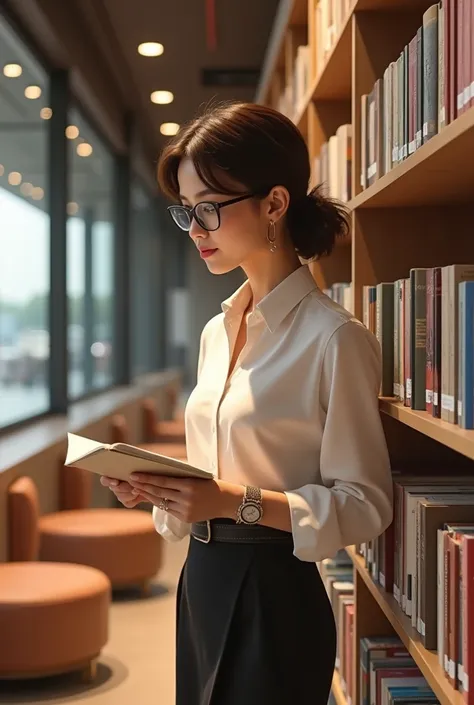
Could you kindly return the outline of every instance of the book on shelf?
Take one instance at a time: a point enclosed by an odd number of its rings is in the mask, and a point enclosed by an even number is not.
[[[336,282],[331,286],[323,289],[323,292],[330,298],[351,313],[353,313],[353,303],[352,286],[350,282]]]
[[[380,395],[394,397],[413,410],[420,410],[466,429],[474,429],[474,264],[453,264],[441,267],[411,269],[407,278],[363,287],[363,323],[378,337],[382,352],[383,377]]]
[[[334,559],[325,559],[317,564],[333,610],[337,633],[336,668],[339,674],[341,687],[345,695],[348,705],[353,702],[352,666],[353,658],[354,603],[353,564],[350,558],[345,551],[339,551]]]
[[[322,144],[319,155],[314,158],[312,180],[316,185],[324,184],[326,194],[330,197],[347,203],[352,197],[351,177],[352,169],[352,126],[348,124],[343,124],[336,130],[336,134],[330,137],[328,141]]]
[[[388,65],[374,83],[371,91],[361,96],[361,185],[364,189],[407,158],[474,104],[474,12],[471,0],[444,0],[431,5],[420,17],[420,24],[415,35],[406,44],[397,58]]]
[[[349,15],[352,3],[351,0],[317,0],[315,8],[315,19],[316,75],[320,73],[324,67],[332,50],[340,37],[343,27]]]
[[[450,474],[428,475],[403,475],[394,473],[394,516],[392,524],[380,537],[357,547],[373,580],[393,596],[410,621],[412,628],[419,633],[420,641],[426,649],[437,651],[439,662],[453,688],[462,692],[466,705],[474,705],[474,688],[470,687],[469,678],[474,678],[474,476],[456,474],[455,468],[450,468]]]

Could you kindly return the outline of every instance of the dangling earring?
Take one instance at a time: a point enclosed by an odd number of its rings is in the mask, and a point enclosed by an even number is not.
[[[270,244],[270,252],[274,253],[277,249],[276,240],[276,226],[274,221],[269,221],[267,232],[267,240]]]

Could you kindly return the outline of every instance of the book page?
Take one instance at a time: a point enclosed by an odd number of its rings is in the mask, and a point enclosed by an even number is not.
[[[98,450],[109,448],[109,445],[90,439],[68,432],[67,436],[68,440],[68,446],[65,464],[66,466]]]

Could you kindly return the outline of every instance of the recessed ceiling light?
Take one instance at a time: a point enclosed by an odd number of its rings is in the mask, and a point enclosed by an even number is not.
[[[77,126],[73,125],[68,125],[65,131],[65,133],[67,138],[73,140],[71,139],[76,139],[79,135],[79,130]]]
[[[21,184],[22,179],[22,175],[18,172],[10,172],[8,176],[8,180],[9,184],[13,186],[17,186]]]
[[[165,123],[161,124],[160,129],[161,134],[165,135],[166,136],[172,136],[176,134],[178,132],[179,128],[179,124],[170,122],[171,123]]]
[[[5,64],[3,68],[3,72],[6,77],[11,78],[16,78],[22,75],[22,68],[19,64],[13,63],[11,64]]]
[[[21,185],[20,189],[21,193],[26,196],[31,196],[33,191],[33,186],[30,182],[25,182]]]
[[[143,56],[150,57],[154,57],[162,55],[164,51],[164,48],[162,44],[155,42],[143,42],[138,47],[138,52]]]
[[[3,165],[1,163],[0,165],[0,176],[3,176],[5,170]]]
[[[75,202],[69,202],[67,205],[67,213],[69,216],[73,216],[77,214],[79,210],[79,205]]]
[[[78,155],[82,157],[87,157],[91,155],[93,151],[93,150],[92,146],[88,143],[87,142],[83,142],[83,143],[78,144],[76,150]]]
[[[34,85],[30,85],[25,88],[24,93],[25,97],[28,99],[34,100],[39,98],[40,97],[42,93],[42,89],[38,86]]]
[[[31,194],[33,199],[38,201],[43,199],[44,195],[44,190],[40,187],[34,187]]]
[[[42,119],[47,120],[51,119],[53,112],[51,108],[49,107],[45,107],[40,110],[40,116]]]
[[[158,104],[168,104],[174,101],[174,96],[172,92],[165,90],[157,90],[152,92],[150,98],[153,103]]]

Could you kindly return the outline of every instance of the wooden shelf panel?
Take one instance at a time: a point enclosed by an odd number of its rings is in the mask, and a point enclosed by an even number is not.
[[[332,692],[336,705],[347,705],[347,700],[345,696],[342,688],[340,676],[337,670],[334,671],[332,686]]]
[[[471,202],[474,189],[474,161],[472,157],[474,150],[474,109],[471,108],[447,126],[408,158],[355,197],[349,204],[351,208],[373,208],[451,204]]]
[[[423,411],[415,411],[392,399],[384,398],[380,398],[380,409],[386,414],[398,420],[414,429],[471,459],[474,459],[474,430],[464,430],[456,425],[435,418]]]
[[[419,635],[411,626],[411,620],[402,611],[393,596],[385,591],[373,581],[365,567],[363,558],[356,553],[354,546],[346,549],[352,560],[356,569],[381,609],[420,669],[442,705],[464,705],[464,699],[460,692],[453,689],[446,677],[438,661],[438,654],[424,648],[420,640]]]

